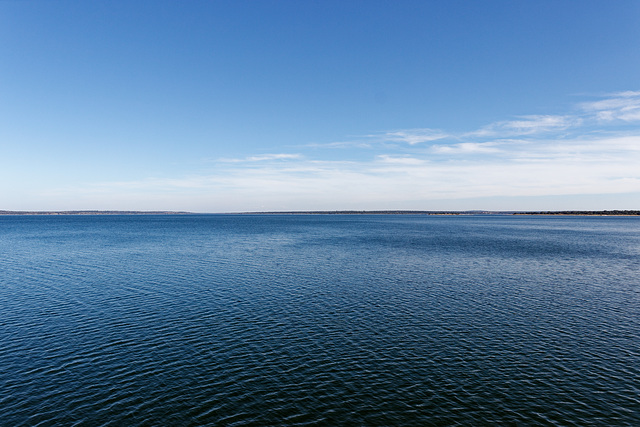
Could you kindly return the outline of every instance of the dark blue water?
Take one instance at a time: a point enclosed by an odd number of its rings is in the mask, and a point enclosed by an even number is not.
[[[242,216],[206,215],[198,216],[0,216],[0,426],[106,425],[473,425],[499,423],[517,425],[640,425],[640,219],[627,217],[377,216]]]

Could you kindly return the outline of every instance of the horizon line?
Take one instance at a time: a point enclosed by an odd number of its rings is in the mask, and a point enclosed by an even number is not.
[[[619,215],[633,216],[640,215],[640,210],[621,210],[617,209],[607,210],[561,210],[545,211],[515,210],[406,210],[391,209],[387,210],[299,210],[277,211],[249,211],[227,212],[201,212],[158,210],[70,210],[34,210],[0,210],[0,215],[6,216],[13,215],[279,215],[395,215],[474,215],[604,215]]]

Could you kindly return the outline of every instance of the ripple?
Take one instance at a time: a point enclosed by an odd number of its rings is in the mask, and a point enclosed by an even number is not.
[[[48,219],[39,223],[14,217],[8,232],[0,226],[0,256],[4,273],[0,279],[0,343],[0,425],[475,425],[479,424],[632,425],[640,424],[640,273],[636,267],[640,223],[611,221],[453,218],[369,218],[201,216],[168,219],[144,217]]]

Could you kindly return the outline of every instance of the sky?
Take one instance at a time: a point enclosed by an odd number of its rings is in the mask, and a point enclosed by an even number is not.
[[[0,0],[0,210],[164,210],[204,212],[339,210],[577,210],[640,209],[640,1],[617,0],[320,1],[14,0]]]

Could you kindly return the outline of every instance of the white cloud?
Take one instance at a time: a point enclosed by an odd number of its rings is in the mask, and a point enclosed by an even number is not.
[[[588,133],[581,124],[592,124],[604,114],[619,120],[630,120],[640,106],[640,92],[623,92],[593,103],[581,104],[582,116],[560,115],[524,116],[517,120],[496,122],[475,132],[457,135],[431,129],[412,129],[370,135],[365,138],[366,151],[357,149],[359,144],[351,144],[351,161],[318,158],[318,151],[310,150],[299,154],[283,153],[254,155],[239,159],[219,159],[211,172],[166,179],[153,178],[124,182],[107,182],[50,192],[53,198],[81,201],[86,206],[96,206],[99,199],[147,202],[147,208],[165,209],[167,200],[184,201],[180,209],[216,212],[251,210],[373,209],[384,208],[397,209],[423,207],[430,200],[450,200],[468,198],[514,197],[640,193],[640,129],[621,131],[601,125],[597,133]]]
[[[472,142],[466,142],[449,145],[435,145],[431,147],[431,150],[436,153],[447,154],[458,154],[456,153],[469,154],[494,153],[500,153],[502,151],[495,146],[499,144],[495,142],[476,143]]]
[[[247,161],[256,161],[277,160],[285,160],[298,159],[302,156],[299,154],[289,154],[284,153],[280,154],[268,154],[256,156],[247,157]]]
[[[378,148],[382,145],[391,145],[388,143],[396,143],[407,144],[411,146],[443,139],[450,137],[451,135],[436,129],[421,128],[417,129],[406,129],[365,135],[357,137],[353,140],[339,141],[328,143],[321,143],[307,144],[306,147],[321,148],[360,148],[373,149]]]
[[[305,147],[316,148],[372,148],[372,144],[370,142],[358,141],[334,141],[336,142],[324,143],[314,143],[306,144]]]
[[[219,161],[227,163],[256,162],[275,160],[290,160],[299,159],[303,156],[300,154],[293,154],[281,153],[279,154],[268,154],[252,156],[241,159],[234,159],[224,158],[217,160]]]
[[[383,154],[376,157],[380,162],[388,164],[405,165],[421,165],[425,163],[425,160],[407,156],[395,156]]]
[[[581,124],[581,119],[576,117],[564,115],[565,116],[551,115],[532,115],[528,116],[523,116],[516,120],[495,122],[476,131],[466,134],[466,136],[481,137],[506,137],[513,136],[532,135],[545,132],[564,130]]]
[[[153,207],[162,208],[158,203],[168,198],[187,201],[205,211],[341,209],[407,208],[429,200],[447,200],[472,198],[631,193],[640,191],[640,132],[633,134],[593,138],[582,137],[559,141],[553,139],[539,140],[532,144],[502,144],[498,154],[485,150],[497,149],[491,143],[481,144],[462,143],[450,147],[471,153],[484,150],[487,155],[480,158],[451,156],[443,160],[429,161],[418,156],[381,154],[372,159],[348,162],[309,160],[302,157],[291,158],[285,163],[261,162],[248,167],[241,163],[221,163],[214,173],[174,179],[152,179],[128,182],[111,182],[71,189],[65,194],[81,200],[96,198],[115,198],[145,201]]]
[[[414,145],[422,143],[429,142],[446,138],[450,135],[439,130],[424,128],[420,129],[411,129],[387,132],[379,136],[385,141],[408,143],[410,145]],[[373,137],[377,135],[369,135]]]
[[[594,115],[597,120],[605,122],[609,122],[617,120],[628,122],[640,121],[640,91],[627,91],[610,95],[608,98],[598,101],[583,103],[579,106],[587,113]]]

